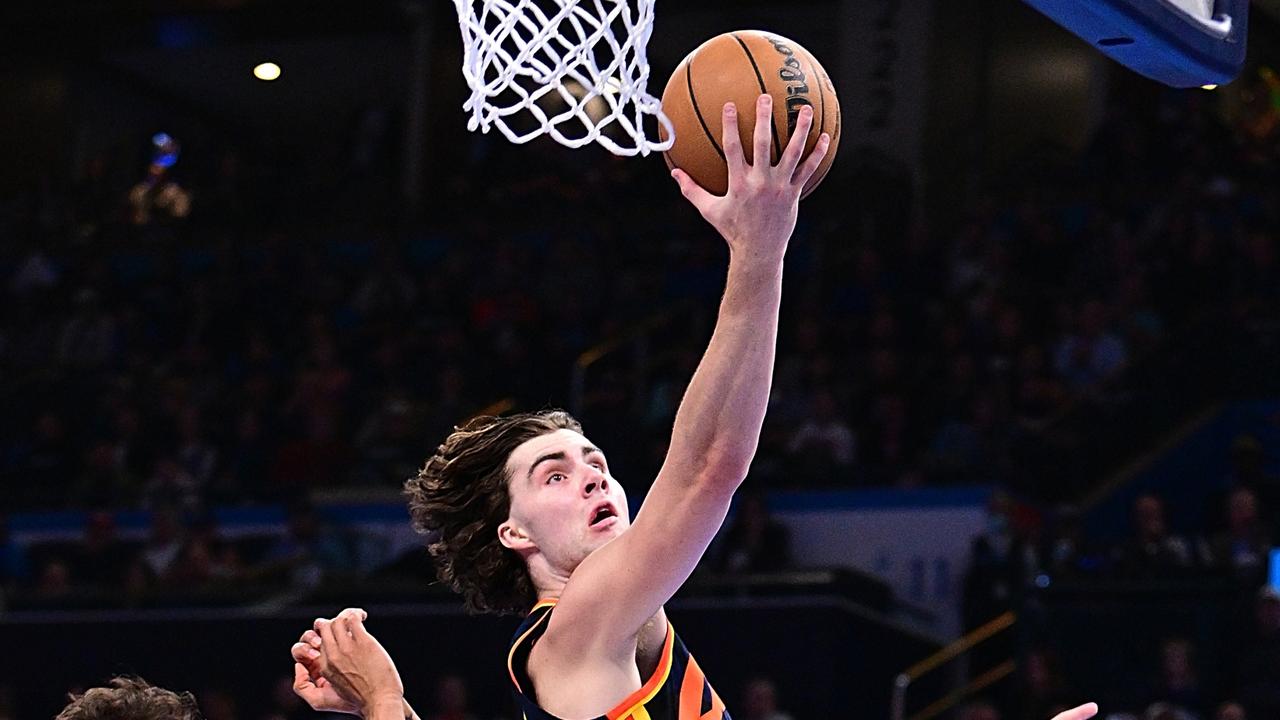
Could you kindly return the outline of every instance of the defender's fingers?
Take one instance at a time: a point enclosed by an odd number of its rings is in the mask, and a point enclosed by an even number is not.
[[[316,624],[316,629],[322,640],[325,652],[332,653],[338,651],[343,647],[337,640],[333,621],[317,619]]]
[[[293,644],[291,651],[291,655],[296,662],[300,662],[307,663],[312,662],[320,657],[320,651],[309,644],[301,642]]]
[[[303,633],[300,639],[300,642],[310,645],[318,649],[322,646],[322,641],[319,635],[313,630],[308,630]]]
[[[733,102],[729,102],[724,105],[722,115],[722,147],[728,168],[730,183],[746,168],[746,162],[742,147],[736,107]]]
[[[757,101],[756,120],[753,137],[753,151],[752,168],[767,168],[772,166],[771,142],[773,125],[772,118],[772,97],[767,94],[762,94]]]
[[[1095,716],[1098,712],[1098,707],[1096,703],[1090,702],[1059,714],[1052,719],[1055,720],[1087,720]]]
[[[802,105],[794,129],[782,156],[779,161],[778,168],[784,177],[792,177],[800,163],[812,124],[813,118],[813,110],[811,105]]]
[[[352,617],[348,623],[348,627],[354,639],[358,640],[372,637],[363,623],[365,618],[357,617]]]
[[[361,608],[345,608],[337,617],[358,618],[361,620],[367,619],[367,612]]]
[[[339,647],[346,651],[350,651],[353,645],[352,633],[350,629],[350,624],[351,620],[350,616],[341,615],[333,620],[334,636]]]
[[[829,134],[823,133],[810,154],[792,176],[792,186],[803,187],[812,178],[825,158],[830,148],[831,139]]]
[[[293,691],[299,692],[313,686],[310,676],[306,668],[300,663],[294,662],[294,672]]]

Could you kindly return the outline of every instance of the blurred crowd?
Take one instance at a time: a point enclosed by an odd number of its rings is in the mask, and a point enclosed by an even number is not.
[[[455,422],[491,406],[526,409],[571,402],[638,492],[661,459],[676,405],[709,334],[723,273],[724,249],[656,169],[641,162],[592,158],[543,147],[537,164],[496,143],[443,185],[424,220],[406,224],[359,212],[360,202],[303,191],[282,196],[285,171],[245,165],[234,150],[210,148],[213,158],[172,179],[145,177],[131,193],[126,160],[96,156],[72,183],[53,178],[0,206],[0,275],[6,300],[0,304],[0,479],[15,489],[10,508],[178,507],[275,501],[332,488],[397,488]],[[1196,320],[1239,324],[1274,310],[1280,285],[1275,228],[1280,212],[1271,143],[1222,122],[1207,93],[1167,93],[1144,109],[1117,103],[1080,156],[1030,159],[963,209],[955,222],[922,218],[899,174],[857,161],[807,202],[790,256],[775,391],[754,479],[771,486],[824,487],[962,482],[1024,482],[1047,433],[1082,406],[1114,408],[1133,401],[1130,374]],[[629,342],[587,369],[579,398],[570,389],[575,358],[644,322],[650,329],[642,362]],[[181,215],[168,203],[138,213],[150,189],[183,186]],[[1090,441],[1086,426],[1070,449]]]
[[[963,617],[967,628],[976,628],[1005,611],[1015,610],[1026,625],[1021,641],[998,641],[974,653],[971,670],[975,676],[1014,653],[1022,658],[1016,678],[989,701],[974,704],[963,720],[1048,717],[1053,709],[1072,706],[1081,692],[1106,693],[1116,720],[1233,720],[1280,717],[1280,589],[1267,583],[1277,517],[1274,511],[1264,519],[1254,488],[1237,483],[1220,499],[1221,517],[1190,533],[1179,532],[1167,518],[1164,499],[1158,493],[1143,493],[1134,498],[1129,535],[1116,542],[1091,540],[1079,517],[1068,508],[1045,518],[998,493],[989,504],[989,529],[974,540],[964,591]],[[1109,689],[1093,685],[1099,678],[1073,678],[1052,648],[1063,646],[1070,632],[1072,611],[1096,637],[1089,647],[1119,644],[1127,649],[1114,657],[1077,661],[1072,671],[1087,665],[1120,665]],[[1066,614],[1045,610],[1047,592],[1061,584],[1067,593],[1056,602],[1073,609]],[[1128,636],[1107,640],[1103,635],[1120,628]],[[1250,442],[1237,442],[1237,451],[1254,447]],[[1197,642],[1209,644],[1201,660]]]

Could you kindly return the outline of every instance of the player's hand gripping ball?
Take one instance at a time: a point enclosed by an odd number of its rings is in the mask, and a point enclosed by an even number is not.
[[[752,139],[756,115],[751,111],[759,94],[771,94],[773,101],[771,163],[777,163],[791,136],[802,106],[811,105],[815,116],[807,137],[804,158],[810,153],[823,133],[831,134],[830,147],[822,163],[805,186],[801,198],[812,192],[827,174],[835,156],[840,134],[840,109],[835,90],[826,72],[813,56],[797,43],[778,35],[761,31],[737,31],[712,38],[690,53],[676,69],[663,92],[662,107],[677,134],[672,148],[664,154],[669,166],[683,170],[706,191],[723,196],[728,190],[728,172],[720,140],[723,136],[721,107],[732,100],[739,109],[739,132],[747,162],[754,164]],[[665,127],[660,134],[666,139]]]

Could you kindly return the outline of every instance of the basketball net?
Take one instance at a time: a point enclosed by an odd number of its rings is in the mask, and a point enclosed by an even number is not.
[[[669,149],[675,137],[671,124],[661,110],[660,100],[645,91],[650,73],[645,50],[652,31],[655,0],[636,0],[634,11],[629,0],[454,0],[459,17],[464,47],[463,73],[472,92],[463,109],[469,112],[468,129],[487,133],[494,125],[514,143],[524,143],[544,134],[573,149],[595,142],[617,155],[630,156]],[[653,116],[666,130],[667,141],[650,140],[646,135],[645,116]]]

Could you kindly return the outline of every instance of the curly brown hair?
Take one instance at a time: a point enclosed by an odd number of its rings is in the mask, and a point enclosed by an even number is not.
[[[54,720],[200,720],[201,716],[195,698],[188,692],[178,693],[154,686],[137,677],[116,677],[105,687],[95,687],[80,695],[70,695],[70,702]]]
[[[415,529],[427,536],[427,548],[436,565],[439,579],[461,594],[469,612],[504,614],[526,612],[536,599],[535,590],[523,558],[499,542],[497,529],[509,516],[510,502],[506,464],[512,451],[530,439],[564,429],[582,432],[580,423],[563,410],[547,410],[502,417],[480,416],[455,429],[414,478],[407,481],[405,488]]]

